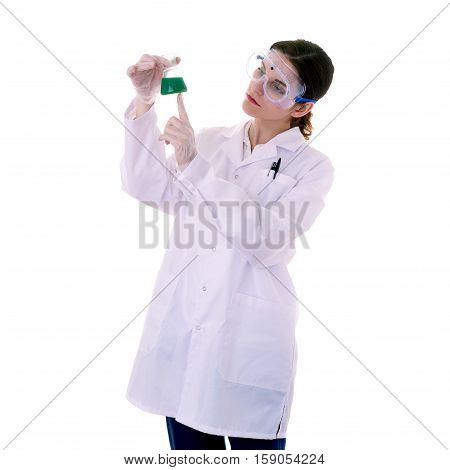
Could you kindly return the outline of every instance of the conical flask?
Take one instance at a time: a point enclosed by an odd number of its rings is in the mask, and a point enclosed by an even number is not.
[[[161,95],[165,95],[186,92],[187,90],[184,80],[181,75],[181,70],[177,63],[177,56],[174,54],[162,55],[171,62],[171,66],[164,70],[163,76],[161,82]]]

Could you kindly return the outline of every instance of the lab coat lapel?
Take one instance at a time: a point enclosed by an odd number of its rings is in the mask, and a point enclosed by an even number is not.
[[[238,124],[230,128],[224,129],[220,132],[225,139],[225,141],[218,147],[218,152],[225,155],[235,166],[239,165],[242,161],[243,153],[243,132],[247,121],[243,121]]]
[[[256,147],[250,156],[243,161],[243,149],[244,133],[248,119],[239,123],[234,127],[223,130],[222,135],[227,138],[220,146],[218,150],[225,155],[236,167],[243,167],[262,160],[269,159],[280,156],[285,157],[296,154],[301,148],[308,144],[298,127],[294,127],[277,135],[264,145],[260,147]]]

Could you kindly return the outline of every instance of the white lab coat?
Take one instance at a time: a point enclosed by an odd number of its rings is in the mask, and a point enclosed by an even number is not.
[[[279,211],[267,206],[270,201],[295,202],[295,217],[302,211],[301,224],[303,232],[309,229],[324,205],[324,197],[332,185],[334,168],[327,156],[308,145],[298,128],[293,128],[278,135],[265,144],[259,145],[243,160],[244,130],[248,129],[249,119],[233,126],[203,128],[196,134],[197,156],[183,171],[179,170],[173,152],[167,159],[165,142],[156,140],[160,134],[155,106],[135,120],[135,102],[134,98],[125,111],[124,120],[126,126],[159,160],[149,153],[129,132],[125,131],[125,149],[121,163],[122,189],[134,198],[175,216],[171,239],[156,280],[126,394],[128,400],[142,410],[159,415],[175,417],[177,421],[203,432],[225,436],[270,439],[286,437],[294,389],[297,361],[297,345],[295,333],[299,310],[296,291],[286,265],[295,253],[295,246],[275,246],[263,243],[273,231],[288,230],[286,218],[278,218]],[[204,246],[196,238],[191,246],[180,246],[193,230],[180,231],[184,223],[190,223],[196,234],[204,227],[205,213],[211,214],[208,221],[218,229],[221,236],[210,236],[211,246]],[[261,212],[246,211],[245,225],[240,217],[243,202],[259,200]],[[276,179],[266,173],[280,155],[283,161]],[[203,200],[217,202],[215,210],[199,212]],[[244,224],[248,240],[261,242],[250,247],[241,239]],[[240,202],[231,210],[220,207],[219,201]],[[186,201],[190,202],[194,210],[187,210]],[[173,243],[176,231],[179,244]]]

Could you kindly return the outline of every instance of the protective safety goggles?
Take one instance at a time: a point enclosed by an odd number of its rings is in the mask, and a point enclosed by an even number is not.
[[[250,78],[257,83],[262,82],[265,96],[271,102],[281,107],[286,109],[292,106],[296,102],[318,102],[315,100],[302,97],[307,89],[304,83],[299,77],[297,73],[274,48],[267,52],[255,51],[249,58],[247,62],[247,73]]]

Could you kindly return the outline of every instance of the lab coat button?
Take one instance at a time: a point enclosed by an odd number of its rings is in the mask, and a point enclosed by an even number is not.
[[[203,286],[202,289],[204,291],[206,291],[207,287],[206,289],[206,286]]]
[[[216,249],[215,245],[214,247],[213,245],[212,250],[215,251]]]
[[[238,179],[240,177],[238,176],[240,175],[236,174],[234,175],[235,179]]]
[[[196,325],[196,330],[200,330],[201,329],[201,325]]]

